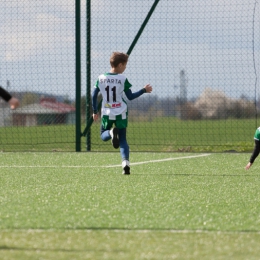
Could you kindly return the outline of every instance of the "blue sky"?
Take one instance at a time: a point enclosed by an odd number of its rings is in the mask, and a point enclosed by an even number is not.
[[[189,98],[198,96],[207,87],[224,92],[229,97],[239,97],[243,94],[250,97],[254,97],[255,85],[259,90],[260,64],[260,6],[255,0],[177,0],[160,0],[157,7],[137,44],[131,54],[125,73],[133,85],[133,90],[137,90],[147,83],[151,83],[154,88],[154,94],[162,97],[169,96],[173,97],[179,95],[179,87],[174,87],[180,84],[179,73],[183,68],[186,73],[188,81],[187,89]],[[38,91],[67,96],[74,99],[75,93],[75,1],[63,0],[28,0],[24,1],[12,0],[0,0],[0,84],[5,87],[7,79],[11,82],[10,90],[23,91]],[[154,1],[150,0],[93,0],[91,10],[92,16],[91,67],[91,82],[95,82],[98,75],[109,70],[109,57],[112,51],[127,51]],[[85,94],[86,75],[85,52],[86,47],[85,32],[86,17],[85,12],[85,1],[82,1],[82,94]]]

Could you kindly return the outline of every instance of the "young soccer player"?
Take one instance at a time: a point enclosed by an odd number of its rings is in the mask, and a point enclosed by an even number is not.
[[[123,174],[130,175],[129,148],[126,138],[126,130],[128,122],[128,113],[127,104],[123,97],[123,93],[125,93],[126,97],[130,100],[137,98],[143,94],[152,92],[152,86],[149,84],[145,85],[142,89],[136,92],[132,93],[131,89],[131,85],[126,77],[122,73],[125,71],[128,60],[128,55],[120,52],[113,52],[110,58],[110,63],[111,67],[110,72],[100,75],[96,82],[92,96],[93,118],[95,122],[98,119],[97,100],[98,93],[101,92],[103,98],[101,112],[101,138],[103,141],[107,141],[111,139],[113,147],[116,149],[120,147],[120,151],[122,162]],[[112,128],[113,124],[116,127]]]
[[[245,168],[247,171],[250,168],[259,154],[260,150],[260,128],[259,126],[256,130],[254,137],[255,144],[254,149],[252,153],[249,161]]]
[[[5,101],[9,103],[11,109],[14,109],[18,107],[19,105],[19,100],[16,98],[12,97],[10,93],[0,86],[0,95]]]

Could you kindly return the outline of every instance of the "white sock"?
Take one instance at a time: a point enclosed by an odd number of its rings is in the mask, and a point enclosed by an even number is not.
[[[123,160],[125,161],[122,161],[122,167],[123,169],[126,165],[129,166],[130,164],[131,163],[127,160]]]

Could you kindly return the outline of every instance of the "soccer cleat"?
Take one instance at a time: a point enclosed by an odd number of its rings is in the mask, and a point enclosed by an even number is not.
[[[129,175],[130,173],[130,168],[127,164],[123,169],[123,170],[122,174],[125,175]]]
[[[111,138],[111,142],[113,146],[115,149],[119,148],[119,140],[118,129],[116,128],[112,128],[114,129],[110,130],[110,134],[112,139]]]
[[[127,175],[131,174],[130,173],[130,169],[129,162],[128,160],[124,160],[122,163],[122,166],[123,170],[122,174]]]

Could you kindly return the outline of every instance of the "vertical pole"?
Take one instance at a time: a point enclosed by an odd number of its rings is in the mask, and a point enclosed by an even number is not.
[[[92,116],[91,113],[91,107],[90,109],[91,104],[90,100],[91,92],[91,0],[87,0],[86,7],[86,31],[87,29],[86,35],[87,39],[86,40],[86,71],[86,117],[86,121]],[[89,151],[91,150],[91,130],[89,130],[86,136],[86,150]]]
[[[76,62],[76,71],[75,75],[76,89],[76,99],[75,97],[76,105],[76,152],[80,152],[81,150],[81,43],[80,45],[81,38],[80,33],[81,29],[80,22],[80,0],[75,0],[75,42]]]

